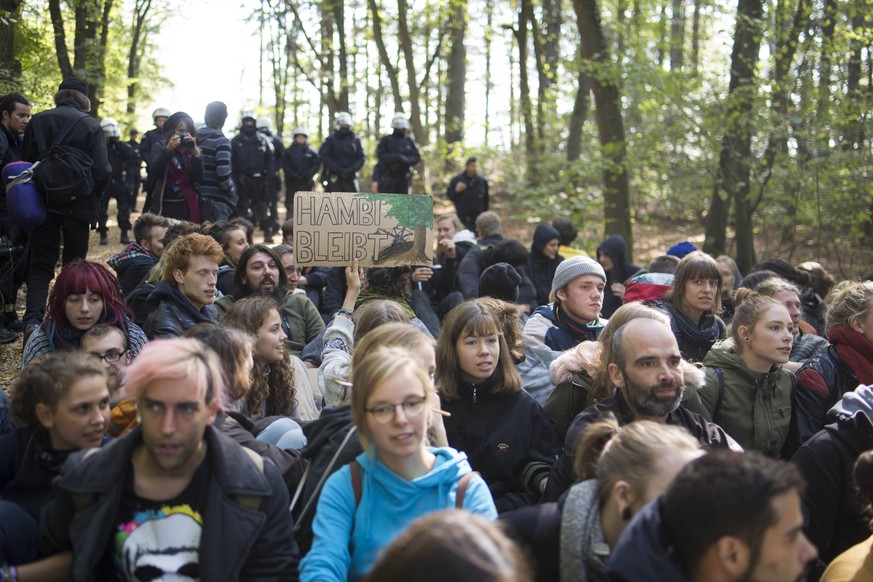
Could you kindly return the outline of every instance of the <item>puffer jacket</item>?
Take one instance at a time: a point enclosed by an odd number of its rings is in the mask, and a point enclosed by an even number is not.
[[[770,457],[779,457],[787,436],[791,414],[791,394],[794,377],[779,365],[774,365],[769,372],[764,374],[751,371],[737,354],[732,340],[726,340],[715,345],[705,358],[706,381],[704,386],[698,390],[689,392],[685,406],[720,426],[747,450],[756,450]],[[721,370],[723,381],[718,377]]]

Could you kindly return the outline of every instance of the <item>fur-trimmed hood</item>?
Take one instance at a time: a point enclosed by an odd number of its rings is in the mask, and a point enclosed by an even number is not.
[[[550,372],[552,380],[556,385],[569,381],[576,372],[584,370],[593,378],[598,368],[602,346],[601,342],[585,341],[566,351],[555,359],[550,366]],[[683,359],[682,364],[686,387],[701,388],[705,383],[705,374],[702,368]]]

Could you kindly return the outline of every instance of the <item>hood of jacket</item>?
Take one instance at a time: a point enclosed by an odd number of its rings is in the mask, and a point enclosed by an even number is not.
[[[554,228],[547,224],[541,224],[536,227],[534,233],[531,247],[532,253],[542,255],[542,252],[546,244],[552,240],[560,240],[560,233]]]
[[[612,580],[645,580],[651,582],[688,582],[689,578],[683,572],[681,566],[671,559],[671,544],[664,530],[661,505],[660,500],[655,500],[644,507],[634,518],[619,540],[612,552],[610,560],[607,565],[607,572]]]
[[[574,373],[584,369],[592,378],[599,367],[599,362],[602,349],[602,344],[598,341],[583,341],[574,347],[565,351],[553,361],[549,367],[552,381],[557,385],[570,380]]]
[[[379,508],[391,507],[393,513],[399,517],[417,513],[420,509],[423,494],[430,498],[435,488],[438,492],[438,499],[448,501],[450,491],[457,483],[461,476],[472,470],[465,454],[448,447],[428,448],[436,457],[433,467],[427,474],[410,481],[404,479],[389,469],[371,452],[364,452],[356,458],[362,469],[362,490],[378,491],[381,497]],[[385,515],[373,516],[362,503],[360,507],[363,511],[361,526],[365,532],[371,531],[369,526],[374,520],[378,522],[386,520]]]
[[[605,254],[611,259],[617,269],[623,270],[626,263],[627,251],[627,245],[625,240],[619,235],[611,235],[600,244],[597,248],[597,252]]]
[[[751,384],[759,387],[765,378],[770,386],[775,387],[780,377],[782,365],[774,364],[768,373],[762,373],[751,371],[736,352],[736,347],[732,338],[727,339],[717,342],[707,354],[702,363],[706,366],[712,366],[724,369],[731,369]]]
[[[831,421],[841,420],[861,416],[865,417],[873,426],[873,387],[863,385],[859,385],[854,391],[848,392],[841,399],[827,414],[827,418]]]
[[[331,406],[323,408],[319,418],[304,425],[303,431],[307,438],[307,445],[300,451],[304,457],[311,457],[322,447],[331,440],[333,436],[346,427],[350,427],[352,423],[350,406],[345,404],[340,406]]]

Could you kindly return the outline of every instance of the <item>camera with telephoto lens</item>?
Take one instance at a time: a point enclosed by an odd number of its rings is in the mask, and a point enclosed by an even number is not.
[[[194,147],[194,141],[190,138],[188,134],[184,132],[176,132],[180,140],[180,146],[188,150],[192,150]]]

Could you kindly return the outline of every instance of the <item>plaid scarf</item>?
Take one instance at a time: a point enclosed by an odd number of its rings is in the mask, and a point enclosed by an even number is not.
[[[136,242],[130,242],[124,250],[107,260],[107,264],[115,270],[123,263],[138,256],[154,257],[146,249]]]

